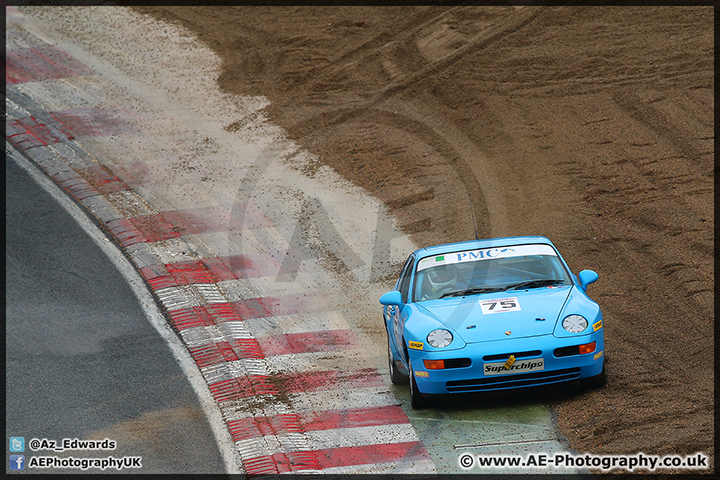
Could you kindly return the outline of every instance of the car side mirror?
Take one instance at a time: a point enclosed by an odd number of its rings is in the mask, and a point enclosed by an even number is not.
[[[388,306],[389,305],[401,306],[403,305],[401,293],[397,290],[393,290],[382,295],[379,300],[380,304]]]
[[[584,270],[578,273],[578,278],[580,283],[583,290],[587,290],[587,286],[595,282],[599,279],[599,274],[592,270]]]

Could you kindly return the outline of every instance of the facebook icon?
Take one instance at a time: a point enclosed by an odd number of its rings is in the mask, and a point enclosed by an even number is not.
[[[10,458],[10,466],[9,464],[11,470],[24,470],[24,455],[11,455]]]

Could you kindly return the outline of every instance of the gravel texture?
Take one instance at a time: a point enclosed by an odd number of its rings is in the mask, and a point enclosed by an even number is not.
[[[474,238],[470,201],[480,237],[533,234],[547,235],[558,247],[575,272],[588,267],[600,273],[600,280],[588,290],[604,309],[609,383],[605,388],[552,400],[559,427],[576,451],[600,454],[690,454],[701,451],[713,457],[713,280],[713,146],[713,7],[464,6],[444,7],[138,7],[137,11],[187,26],[222,58],[221,89],[234,94],[265,96],[271,103],[264,112],[325,164],[385,202],[419,246]]]

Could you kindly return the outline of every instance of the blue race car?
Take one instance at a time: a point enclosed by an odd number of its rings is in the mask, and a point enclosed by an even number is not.
[[[435,395],[506,389],[580,380],[592,387],[605,385],[603,317],[600,308],[586,293],[587,286],[600,278],[596,272],[588,270],[573,274],[550,240],[540,235],[469,241],[423,248],[412,253],[407,260],[394,289],[380,297],[387,334],[390,377],[394,384],[410,384],[411,406],[418,409],[427,406]]]

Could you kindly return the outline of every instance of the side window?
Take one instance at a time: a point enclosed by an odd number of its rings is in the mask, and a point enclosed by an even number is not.
[[[408,303],[408,296],[410,281],[412,275],[414,263],[414,256],[411,255],[406,262],[402,272],[400,278],[398,285],[398,289],[401,294],[403,303]]]

